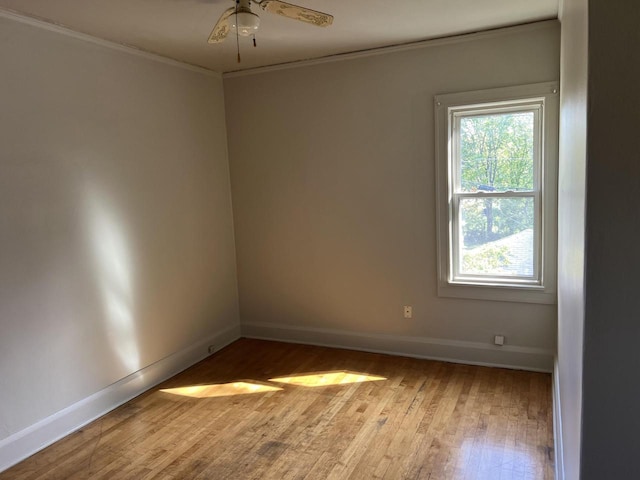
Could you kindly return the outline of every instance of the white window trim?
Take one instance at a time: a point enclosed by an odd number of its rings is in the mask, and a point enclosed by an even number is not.
[[[438,260],[438,296],[501,301],[556,304],[557,222],[557,186],[559,89],[557,81],[544,83],[486,90],[439,95],[434,98],[436,133],[436,185]],[[542,215],[538,241],[542,243],[540,251],[543,258],[538,259],[539,281],[529,283],[520,281],[507,284],[497,282],[490,277],[483,283],[473,283],[460,280],[452,281],[453,258],[451,249],[452,235],[450,220],[452,205],[452,178],[450,154],[451,119],[456,107],[472,107],[484,108],[523,102],[528,103],[537,99],[543,104],[542,129],[542,149],[540,153],[539,179],[540,183],[540,210],[535,215]]]

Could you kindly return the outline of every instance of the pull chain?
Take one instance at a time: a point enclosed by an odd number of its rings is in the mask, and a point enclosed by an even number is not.
[[[241,64],[241,59],[239,47],[239,36],[238,15],[238,8],[240,0],[236,0],[235,22],[236,26],[236,34],[237,54],[237,62]]]

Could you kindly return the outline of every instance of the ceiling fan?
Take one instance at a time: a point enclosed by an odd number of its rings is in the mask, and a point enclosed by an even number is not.
[[[251,11],[251,3],[255,3],[264,11],[277,14],[292,19],[297,20],[321,27],[326,27],[332,24],[334,16],[296,5],[277,0],[235,0],[236,5],[224,11],[211,32],[207,43],[211,44],[224,42],[230,31],[235,30],[239,36],[249,36],[254,34],[258,29],[260,22],[259,16]]]

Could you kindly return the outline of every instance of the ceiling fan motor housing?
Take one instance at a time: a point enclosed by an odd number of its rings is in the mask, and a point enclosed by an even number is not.
[[[259,16],[253,13],[250,8],[250,3],[247,1],[239,1],[236,8],[236,12],[231,17],[231,29],[237,29],[239,36],[249,36],[255,33],[258,29],[260,24],[260,20]]]
[[[237,12],[231,16],[231,29],[238,29],[238,35],[245,37],[254,34],[260,25],[260,18],[248,8],[239,6]]]

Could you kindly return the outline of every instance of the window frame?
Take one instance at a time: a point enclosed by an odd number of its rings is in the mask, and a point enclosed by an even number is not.
[[[505,301],[552,304],[556,302],[556,255],[558,124],[558,82],[543,83],[477,91],[438,95],[434,97],[436,136],[436,187],[438,251],[438,296],[453,297]],[[534,120],[539,126],[534,143],[534,184],[530,192],[461,192],[459,174],[461,170],[457,153],[459,138],[453,126],[459,126],[461,118],[484,113],[500,113],[510,111],[535,111]],[[460,274],[459,226],[460,210],[460,200],[464,198],[534,198],[534,276],[524,277]]]

